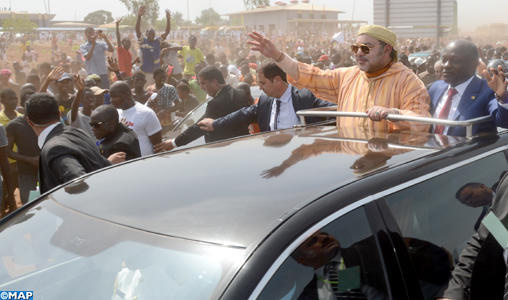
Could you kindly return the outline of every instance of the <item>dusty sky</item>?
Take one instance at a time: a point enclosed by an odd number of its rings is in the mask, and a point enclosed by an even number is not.
[[[459,29],[467,31],[474,30],[477,26],[496,22],[501,23],[508,23],[508,0],[457,0],[458,4]],[[49,0],[51,12],[56,14],[55,20],[82,20],[86,14],[95,10],[104,9],[112,12],[114,17],[120,17],[128,12],[119,0]],[[221,14],[244,10],[243,0],[159,0],[162,14],[165,8],[181,12],[187,19],[187,3],[189,3],[189,15],[191,20],[195,20],[202,10],[211,7]],[[373,0],[311,0],[311,3],[339,9],[346,12],[338,17],[342,19],[352,19],[365,20],[372,24],[373,16]],[[11,6],[13,11],[45,12],[44,0],[0,0],[0,8]]]

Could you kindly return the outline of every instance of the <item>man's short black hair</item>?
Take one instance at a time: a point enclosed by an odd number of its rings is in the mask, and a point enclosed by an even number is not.
[[[48,94],[44,93],[36,93],[31,96],[25,104],[25,111],[26,115],[32,122],[36,124],[43,125],[47,124],[53,121],[60,121],[60,114],[57,101],[54,97]]]
[[[12,96],[17,97],[16,92],[12,89],[8,88],[4,88],[0,93],[0,100],[3,101]]]
[[[136,71],[135,73],[134,71],[132,78],[138,78],[138,77],[146,80],[146,76],[144,72],[140,71]]]
[[[163,74],[162,75],[166,76],[166,72],[161,68],[158,68],[153,71],[153,75],[154,79],[157,75]]]
[[[276,63],[269,61],[264,63],[258,68],[258,72],[261,72],[265,78],[269,79],[271,82],[276,76],[280,76],[283,81],[287,83],[287,79],[286,74]]]
[[[198,77],[202,78],[206,80],[216,80],[220,84],[225,84],[225,81],[223,76],[221,72],[217,67],[213,66],[206,66],[199,72]]]
[[[396,51],[393,46],[389,45],[393,48],[392,49],[390,53],[390,57],[392,60],[393,61],[396,57]],[[381,46],[384,47],[388,45],[388,44],[382,41],[378,40]]]
[[[114,91],[122,94],[129,98],[132,97],[131,89],[126,81],[115,81],[110,87],[110,93]]]
[[[38,74],[30,73],[26,78],[26,82],[31,82],[36,81],[40,82],[40,78]]]

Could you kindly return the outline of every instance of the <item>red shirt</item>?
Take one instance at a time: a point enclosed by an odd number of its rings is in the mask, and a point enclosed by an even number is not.
[[[131,63],[132,61],[132,57],[129,51],[122,47],[117,47],[118,59],[118,67],[119,65],[120,72],[124,72],[128,77],[132,77],[132,67]]]

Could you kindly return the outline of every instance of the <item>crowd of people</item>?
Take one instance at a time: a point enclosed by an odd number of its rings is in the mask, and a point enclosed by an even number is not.
[[[296,112],[303,109],[336,105],[340,111],[367,112],[369,119],[337,119],[337,127],[357,127],[388,132],[405,130],[430,132],[443,135],[465,136],[464,128],[386,120],[389,115],[423,116],[443,119],[464,120],[489,115],[493,120],[474,126],[473,133],[495,132],[497,127],[508,127],[508,94],[505,76],[508,51],[501,43],[477,45],[469,38],[450,38],[438,46],[430,39],[398,39],[392,31],[377,25],[363,25],[354,40],[339,43],[323,35],[304,33],[296,37],[289,35],[266,35],[256,32],[234,37],[229,36],[203,37],[186,33],[171,33],[170,11],[166,10],[166,29],[160,36],[151,28],[141,32],[145,8],[140,7],[134,33],[120,31],[121,19],[116,21],[115,37],[93,28],[86,28],[81,45],[75,48],[75,56],[71,57],[59,50],[57,35],[51,38],[52,56],[49,61],[41,61],[42,53],[33,47],[33,43],[23,38],[19,61],[9,64],[6,58],[8,39],[0,39],[0,53],[3,67],[0,71],[0,166],[4,188],[0,211],[3,216],[29,201],[30,193],[38,188],[44,193],[61,184],[87,173],[113,164],[182,146],[204,135],[206,143],[257,132],[281,130],[300,124]],[[173,139],[163,140],[162,128],[171,128],[177,120],[207,100],[207,110],[198,122]],[[251,92],[262,90],[259,96]]]

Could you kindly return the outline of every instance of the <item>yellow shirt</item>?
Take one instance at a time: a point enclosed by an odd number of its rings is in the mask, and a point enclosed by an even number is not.
[[[308,88],[318,97],[336,103],[339,111],[360,112],[365,112],[373,106],[381,106],[398,109],[400,114],[417,116],[430,117],[429,108],[430,98],[422,81],[409,69],[397,61],[387,71],[376,77],[368,78],[365,73],[356,66],[347,68],[340,68],[333,70],[324,70],[302,63],[298,63],[299,80],[296,81],[288,75],[289,82],[299,88]],[[421,123],[409,122],[391,122],[387,121],[373,122],[366,118],[337,118],[337,127],[361,127],[390,132],[406,129],[421,131],[427,130],[428,126]]]
[[[0,112],[0,124],[6,127],[7,125],[7,124],[12,120],[8,118],[3,109]],[[16,160],[9,158],[8,159],[9,163],[15,163],[16,161]],[[22,116],[24,115],[20,113],[16,111],[15,110],[16,116],[17,117]],[[12,152],[17,152],[17,145],[14,145],[12,150],[14,151]]]
[[[201,51],[201,50],[197,48],[191,49],[190,46],[185,46],[177,53],[180,55],[184,58],[184,74],[187,75],[194,75],[195,73],[195,66],[200,63],[204,61],[204,56]]]

